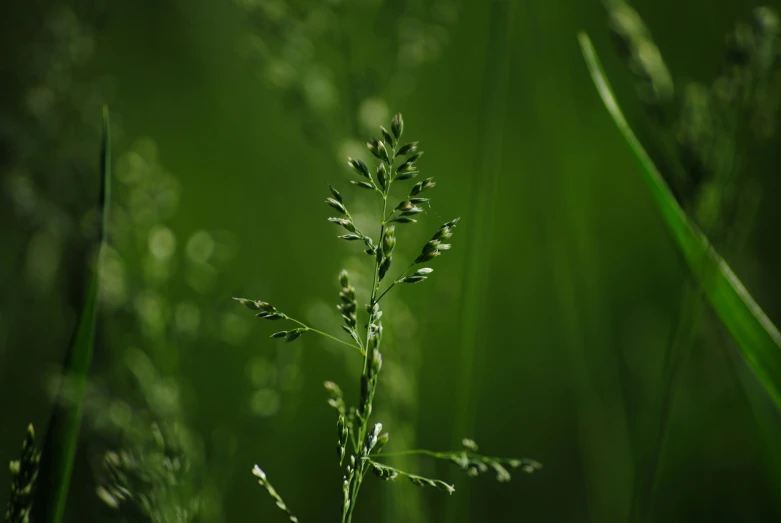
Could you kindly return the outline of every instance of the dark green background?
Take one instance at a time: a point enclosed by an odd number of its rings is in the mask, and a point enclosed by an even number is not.
[[[575,34],[584,29],[591,35],[631,122],[643,139],[651,135],[627,68],[614,51],[601,6],[596,0],[462,1],[439,57],[414,72],[415,89],[403,98],[379,85],[375,94],[406,116],[406,134],[424,145],[423,174],[437,177],[432,209],[419,225],[418,242],[445,221],[461,215],[451,251],[434,262],[435,274],[423,285],[399,290],[419,325],[420,369],[417,376],[417,445],[435,449],[454,448],[462,436],[473,437],[487,454],[532,457],[544,463],[543,471],[499,485],[489,476],[471,480],[445,464],[419,467],[457,485],[452,499],[437,491],[422,492],[428,521],[626,521],[641,452],[656,434],[661,361],[676,318],[686,271],[655,210],[631,156],[598,99],[580,55]],[[198,294],[184,284],[185,267],[173,273],[163,292],[171,303],[186,299],[198,304],[204,324],[234,309],[233,294],[266,299],[302,318],[313,300],[335,301],[335,276],[354,247],[338,242],[323,202],[329,181],[343,188],[348,201],[366,195],[348,189],[349,172],[333,150],[307,138],[308,119],[300,108],[257,77],[256,65],[237,52],[241,37],[258,29],[230,3],[164,0],[71,6],[94,35],[95,54],[78,73],[78,82],[106,82],[102,95],[116,117],[115,157],[148,135],[157,146],[159,162],[182,186],[177,214],[166,221],[182,247],[193,230],[225,230],[235,234],[236,256],[215,266],[214,284]],[[230,440],[236,448],[213,451],[207,473],[218,475],[225,522],[285,520],[248,472],[259,462],[302,521],[337,521],[341,501],[340,480],[334,457],[334,413],[326,406],[322,381],[335,379],[354,399],[358,382],[337,352],[324,350],[315,337],[299,340],[300,389],[282,393],[277,415],[255,417],[248,406],[253,389],[246,370],[254,357],[285,358],[286,349],[266,337],[276,328],[245,315],[252,333],[238,344],[207,335],[141,348],[155,354],[161,373],[181,379],[188,422],[208,442]],[[709,320],[685,370],[675,409],[653,521],[776,521],[781,515],[781,500],[747,403],[731,367],[736,363],[715,319]],[[85,241],[66,240],[55,284],[42,293],[29,290],[22,276],[35,226],[4,201],[2,211],[0,370],[0,462],[14,457],[27,421],[44,428],[50,403],[46,385],[66,349],[85,274]],[[41,22],[54,5],[16,2],[2,19],[2,111],[17,126],[4,126],[3,179],[28,160],[35,183],[70,217],[86,212],[96,192],[96,174],[82,167],[97,153],[99,113],[76,95],[56,134],[46,137],[22,109],[36,46],[45,45]],[[649,25],[675,79],[708,81],[719,71],[725,34],[760,2],[733,0],[646,0],[633,3]],[[758,223],[741,252],[723,253],[774,323],[781,322],[777,207],[779,140],[775,137],[749,166],[764,188]],[[392,39],[362,22],[380,10],[391,32],[399,20],[391,2],[352,3],[331,22],[344,32],[376,68],[393,59]],[[112,516],[95,498],[91,464],[99,436],[85,429],[67,521],[107,521]],[[121,352],[140,343],[136,325],[114,314],[103,314],[94,368],[96,377],[121,372]],[[380,490],[403,487],[369,480],[359,503],[357,521],[378,521],[392,498],[380,497]],[[367,137],[349,124],[358,108],[339,103],[326,128],[342,136]],[[340,62],[327,41],[316,43],[318,60]],[[418,249],[399,227],[399,249],[409,257]],[[336,90],[343,91],[347,72],[334,65]],[[139,263],[131,249],[122,255],[128,264]],[[385,346],[385,361],[394,360],[394,346]],[[118,379],[111,394],[124,394]]]

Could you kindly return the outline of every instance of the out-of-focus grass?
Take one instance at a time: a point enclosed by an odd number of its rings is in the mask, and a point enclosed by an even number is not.
[[[736,341],[745,359],[776,405],[781,411],[781,334],[754,300],[732,270],[713,248],[706,238],[686,215],[670,191],[661,175],[628,125],[614,97],[588,36],[581,34],[580,40],[584,55],[595,83],[606,107],[640,163],[642,173],[648,183],[655,201],[691,270],[723,323]]]
[[[65,356],[59,390],[43,444],[40,470],[41,486],[38,490],[39,499],[35,506],[36,520],[54,523],[59,523],[64,516],[82,417],[82,404],[86,389],[91,360],[93,354],[100,282],[99,264],[106,245],[111,195],[111,164],[109,118],[108,109],[104,107],[100,161],[100,188],[98,206],[99,226],[94,259],[88,266],[91,274],[79,320]]]
[[[780,427],[778,413],[768,409],[767,397],[775,406],[775,411],[781,410],[781,335],[729,266],[714,249],[708,239],[681,207],[659,171],[629,126],[615,98],[590,39],[584,32],[579,37],[581,48],[590,73],[604,104],[639,163],[642,174],[650,189],[653,199],[690,270],[698,288],[686,294],[694,299],[685,301],[683,306],[698,309],[700,290],[736,343],[743,360],[734,362],[740,366],[745,362],[756,382],[737,372],[760,432],[766,444],[766,452],[770,459],[771,476],[779,483],[779,452],[772,442],[777,441]],[[648,484],[635,486],[640,505],[636,502],[633,520],[646,519],[658,486],[661,460],[667,434],[668,412],[663,410],[656,455],[652,457],[650,476],[647,478]],[[679,341],[685,346],[692,342],[700,314],[695,314],[689,325],[684,324],[672,343],[675,350]],[[674,398],[670,396],[676,383],[668,386],[663,408],[669,410]],[[684,353],[683,361],[678,362],[673,379],[677,379],[686,358]],[[758,395],[757,381],[766,396]],[[647,494],[637,489],[647,490]]]

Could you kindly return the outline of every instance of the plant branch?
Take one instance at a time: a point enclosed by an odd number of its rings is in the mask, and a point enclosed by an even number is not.
[[[376,300],[378,304],[382,298],[403,278],[405,277],[407,273],[415,264],[414,260],[397,278],[393,281],[385,291],[380,294],[380,295]]]
[[[359,351],[362,355],[366,353],[365,352],[362,347],[345,341],[338,338],[332,335],[319,330],[313,328],[294,318],[284,315],[285,318],[298,324],[306,330],[323,336],[337,342],[355,349]]]

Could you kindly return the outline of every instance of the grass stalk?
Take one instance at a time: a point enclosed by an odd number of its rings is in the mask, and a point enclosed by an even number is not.
[[[82,417],[83,403],[94,345],[99,293],[99,273],[100,261],[106,246],[111,192],[111,163],[109,121],[108,108],[103,108],[102,141],[100,160],[100,187],[98,204],[99,226],[94,264],[90,267],[90,278],[78,323],[66,352],[63,368],[63,378],[60,382],[54,407],[45,436],[40,467],[38,498],[35,508],[35,520],[41,523],[60,523],[64,516]]]
[[[364,252],[372,258],[372,282],[366,307],[368,318],[363,336],[359,332],[356,288],[351,285],[349,274],[343,270],[338,277],[341,287],[339,309],[344,321],[342,328],[353,340],[364,358],[360,378],[360,397],[356,407],[348,408],[340,388],[334,382],[325,382],[330,395],[329,404],[337,410],[337,447],[340,467],[344,470],[343,483],[342,523],[352,523],[363,482],[369,472],[386,481],[401,477],[420,487],[430,487],[451,494],[455,491],[454,486],[441,480],[423,477],[376,461],[389,439],[389,433],[382,433],[383,425],[372,418],[374,401],[382,365],[381,345],[383,329],[380,299],[400,283],[415,284],[427,280],[434,271],[429,267],[420,267],[410,274],[413,268],[433,260],[452,248],[447,240],[453,236],[458,218],[441,225],[411,264],[394,280],[385,282],[386,291],[381,291],[384,279],[391,267],[396,243],[396,227],[414,223],[431,200],[420,195],[437,185],[430,177],[416,183],[394,208],[389,207],[391,187],[419,176],[418,161],[423,153],[418,151],[418,142],[401,143],[404,124],[401,114],[393,117],[390,131],[381,126],[383,140],[373,139],[367,143],[369,151],[380,161],[373,175],[363,160],[350,158],[348,164],[360,179],[350,181],[357,187],[380,195],[379,239],[375,241],[357,228],[341,193],[329,185],[331,196],[325,202],[340,215],[327,220],[349,231],[338,238],[365,245]],[[540,464],[532,460],[493,458],[477,454],[477,445],[471,440],[461,440],[465,450],[453,453],[412,452],[451,461],[472,476],[493,469],[499,481],[509,481],[509,468],[519,468],[527,474],[540,468]],[[283,320],[295,322],[299,327],[292,330],[276,332],[270,336],[292,342],[309,331],[335,338],[293,319],[266,301],[235,298],[241,305],[256,312],[257,318],[276,321]],[[268,481],[264,472],[256,465],[252,472],[292,522],[298,520]]]
[[[776,406],[781,412],[781,334],[750,294],[729,266],[716,251],[705,236],[681,208],[649,156],[629,126],[614,96],[592,44],[587,35],[581,33],[579,37],[582,50],[592,78],[605,106],[639,163],[640,170],[651,192],[652,197],[677,245],[702,291],[722,322],[736,342],[743,357]]]

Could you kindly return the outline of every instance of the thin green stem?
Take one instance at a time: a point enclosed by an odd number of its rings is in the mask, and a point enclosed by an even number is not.
[[[407,273],[415,264],[414,260],[391,284],[385,291],[380,294],[380,295],[376,300],[378,304],[384,296],[403,278],[405,277]]]
[[[382,298],[394,287],[397,282],[398,284],[398,280],[395,280],[377,299],[378,304]],[[403,275],[399,277],[399,278],[403,277]]]
[[[391,220],[396,217],[394,216],[396,213],[398,209],[394,209],[386,216],[384,212],[383,213],[383,219],[385,223],[391,223]],[[389,182],[389,187],[391,182],[392,184],[392,182],[393,181]]]
[[[379,301],[378,296],[380,282],[379,273],[382,260],[376,255],[370,303],[371,310],[367,327],[362,379],[369,381],[364,404],[357,414],[361,422],[358,434],[358,451],[361,452],[361,445],[366,439],[376,383],[372,384],[368,379],[375,349],[371,348],[371,335],[375,317],[374,307]],[[343,512],[343,523],[351,523],[357,498],[364,477],[368,469],[365,459],[359,459],[355,469],[349,477],[349,504],[345,513]],[[392,180],[389,180],[385,190],[381,192],[383,200],[380,229],[380,233],[376,249],[381,249],[381,244],[386,228],[387,200]],[[395,157],[395,146],[390,152],[387,164],[391,173]]]
[[[355,228],[355,234],[359,235],[364,240],[368,238],[362,231],[356,227]],[[355,222],[351,214],[345,208],[345,214],[348,220],[350,220],[353,224],[354,227]]]
[[[441,459],[446,457],[448,454],[452,454],[461,451],[457,451],[452,453],[442,452],[438,452],[425,449],[412,449],[410,450],[387,453],[377,453],[372,455],[372,457],[397,457],[413,455],[425,455]]]
[[[389,457],[399,457],[415,455],[422,455],[432,457],[438,459],[450,460],[455,457],[464,455],[468,458],[494,461],[502,463],[516,461],[511,458],[506,458],[487,456],[478,453],[462,450],[439,452],[426,449],[412,449],[410,450],[386,453],[376,453],[371,455],[370,458]],[[368,456],[362,459],[369,459]]]
[[[308,327],[307,330],[321,335],[326,337],[332,340],[353,348],[359,351],[363,355],[365,352],[360,346],[341,340],[327,333]]]
[[[285,318],[296,323],[304,328],[309,331],[319,334],[332,340],[355,349],[359,351],[363,355],[365,352],[360,346],[347,342],[336,337],[332,335],[313,328],[307,325],[300,321],[285,315]]]

